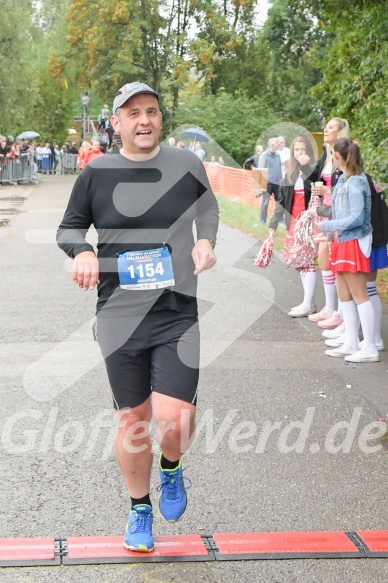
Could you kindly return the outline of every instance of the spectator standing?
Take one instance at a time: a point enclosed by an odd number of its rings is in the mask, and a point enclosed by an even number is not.
[[[259,157],[259,168],[268,168],[268,173],[267,188],[263,195],[261,209],[260,224],[265,225],[267,220],[268,206],[271,194],[273,194],[276,202],[279,200],[280,186],[282,179],[281,159],[277,151],[278,149],[278,143],[277,138],[271,138],[268,142],[268,149]]]
[[[42,173],[44,174],[48,174],[50,173],[51,163],[51,157],[52,153],[51,151],[50,144],[46,143],[44,147],[42,149]]]
[[[53,142],[50,146],[51,152],[51,164],[50,173],[55,174],[56,174],[56,170],[60,159],[60,153],[58,149],[57,143]]]
[[[105,128],[107,134],[109,139],[108,148],[111,148],[114,134],[114,129],[109,121],[108,127]]]
[[[26,177],[28,167],[30,166],[31,162],[32,155],[30,146],[28,140],[23,140],[20,149],[21,172],[22,177]]]
[[[79,169],[82,170],[85,166],[85,159],[87,152],[91,150],[92,146],[89,141],[86,140],[82,142],[78,152],[78,157],[77,164]]]
[[[92,148],[85,153],[84,160],[84,166],[88,166],[86,165],[92,160],[105,154],[101,151],[101,145],[99,140],[95,139],[92,143]]]
[[[104,154],[109,146],[109,137],[105,129],[103,129],[99,137],[100,144]]]
[[[255,149],[255,154],[254,154],[243,162],[243,167],[251,165],[249,166],[257,168],[259,167],[259,163],[260,157],[263,153],[263,146],[261,145],[257,145]]]
[[[8,179],[7,171],[6,160],[10,151],[10,148],[6,141],[5,137],[0,143],[0,182],[2,182]]]
[[[68,150],[69,155],[69,164],[70,170],[72,174],[76,174],[77,167],[78,153],[78,149],[75,141],[74,143],[74,140]]]
[[[202,146],[201,142],[197,141],[195,143],[195,150],[194,152],[202,162],[205,160],[205,159],[206,154]]]

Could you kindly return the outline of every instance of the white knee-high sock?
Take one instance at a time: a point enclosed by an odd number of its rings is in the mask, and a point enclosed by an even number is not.
[[[337,299],[337,292],[336,287],[335,274],[330,270],[322,271],[322,276],[324,288],[325,298],[325,313],[334,313]]]
[[[357,307],[354,301],[350,300],[351,301],[341,302],[343,317],[345,323],[345,327],[346,347],[350,350],[358,349],[358,312]]]
[[[380,298],[377,292],[376,282],[367,282],[367,287],[369,298],[372,304],[375,316],[375,341],[382,342],[381,332],[382,312],[382,306]]]
[[[374,310],[371,302],[372,301],[368,300],[358,305],[357,304],[357,308],[361,322],[361,326],[365,343],[370,351],[375,352],[377,351],[375,343],[375,319]]]
[[[301,273],[301,278],[304,291],[304,298],[302,304],[308,308],[312,307],[315,303],[315,294],[317,279],[316,270],[310,270]]]

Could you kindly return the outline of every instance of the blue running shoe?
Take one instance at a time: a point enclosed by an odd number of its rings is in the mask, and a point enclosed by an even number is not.
[[[143,505],[139,504],[134,506],[128,516],[128,522],[124,537],[124,547],[129,550],[141,552],[151,552],[154,548],[154,541],[152,533],[153,514],[152,509],[149,505],[145,504]]]
[[[159,506],[162,516],[166,521],[171,523],[179,521],[182,517],[185,511],[187,503],[186,489],[192,486],[189,479],[183,477],[182,461],[180,460],[178,465],[175,469],[171,470],[162,469],[159,461],[160,475],[161,483],[158,487],[158,491],[160,491]],[[188,482],[188,486],[183,485],[185,478]]]

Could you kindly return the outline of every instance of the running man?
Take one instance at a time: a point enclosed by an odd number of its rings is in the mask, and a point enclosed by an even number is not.
[[[187,150],[159,146],[162,120],[158,93],[142,82],[124,84],[114,99],[111,122],[116,132],[120,133],[123,146],[118,154],[93,159],[77,178],[57,236],[58,244],[73,260],[72,280],[83,290],[98,289],[97,312],[94,332],[104,357],[117,418],[116,455],[131,498],[131,506],[123,545],[133,551],[150,552],[154,547],[152,528],[153,514],[150,493],[152,454],[149,427],[152,416],[157,423],[157,437],[161,452],[159,460],[160,484],[159,508],[163,518],[169,522],[180,521],[187,504],[186,490],[191,482],[183,476],[181,456],[188,450],[194,433],[199,365],[199,335],[196,294],[197,275],[215,264],[214,248],[218,226],[218,205],[209,185],[203,164],[195,154]],[[98,234],[98,255],[84,237],[92,223]],[[193,221],[196,226],[196,243],[193,234]]]

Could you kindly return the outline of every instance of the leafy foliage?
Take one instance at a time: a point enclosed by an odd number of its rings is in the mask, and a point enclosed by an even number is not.
[[[361,143],[366,168],[375,178],[383,182],[388,182],[388,175],[386,162],[388,154],[388,145],[387,130],[388,118],[386,102],[388,79],[388,18],[387,14],[388,4],[387,0],[361,0],[356,3],[345,0],[339,3],[332,0],[321,1],[313,0],[303,0],[299,3],[304,11],[313,11],[320,5],[320,18],[319,25],[331,39],[321,63],[323,74],[322,81],[311,89],[310,94],[320,106],[326,117],[335,116],[344,117],[349,121],[352,133]]]
[[[259,136],[270,126],[280,121],[273,112],[269,110],[264,97],[249,98],[240,90],[233,95],[221,89],[216,96],[209,94],[205,95],[200,94],[188,96],[184,103],[176,112],[174,118],[174,124],[179,125],[187,123],[195,126],[199,126],[211,136],[240,166],[249,154],[253,153]]]
[[[100,109],[102,103],[111,102],[118,88],[127,81],[142,80],[163,93],[164,130],[166,134],[182,123],[198,124],[205,129],[240,163],[252,152],[258,137],[265,128],[278,121],[291,121],[314,131],[319,130],[324,119],[334,115],[348,118],[354,136],[361,142],[366,167],[379,181],[388,182],[386,163],[388,152],[386,93],[388,81],[388,0],[272,0],[265,25],[259,27],[255,20],[260,0],[49,0],[0,0],[1,16],[0,93],[1,133],[15,133],[27,129],[37,130],[43,138],[64,139],[73,113],[80,113],[80,94],[90,89],[90,110]]]

